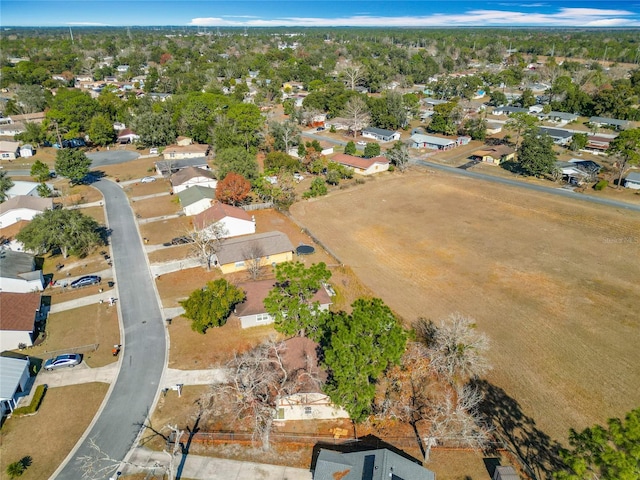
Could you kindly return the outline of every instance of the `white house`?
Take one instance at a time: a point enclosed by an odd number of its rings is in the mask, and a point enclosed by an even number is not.
[[[18,134],[22,133],[26,131],[24,124],[19,122],[13,122],[9,123],[0,125],[0,136],[7,137],[12,137]]]
[[[39,197],[38,190],[39,183],[36,182],[13,180],[14,185],[9,189],[5,193],[7,198],[10,199],[17,196],[30,196]]]
[[[625,179],[624,187],[627,188],[633,189],[640,190],[640,172],[630,172]]]
[[[352,169],[357,174],[366,176],[390,170],[389,169],[390,162],[386,157],[380,156],[369,158],[364,158],[341,153],[338,153],[331,158],[332,161],[348,167]]]
[[[30,254],[22,252],[18,252],[2,248],[0,251],[0,292],[25,293],[43,291],[44,287],[44,278],[41,270],[36,269],[35,257]],[[3,305],[0,310],[5,310]]]
[[[20,146],[18,142],[8,141],[0,141],[0,159],[5,160],[14,160],[19,157],[19,148]]]
[[[201,212],[194,217],[193,224],[197,229],[206,231],[212,228],[213,223],[222,226],[225,232],[222,238],[234,237],[243,235],[254,234],[256,229],[255,219],[244,210],[240,208],[224,204],[216,201],[211,207]]]
[[[400,133],[384,129],[377,128],[373,127],[369,127],[362,130],[362,136],[366,138],[371,138],[383,143],[387,142],[400,140]]]
[[[30,360],[26,359],[6,357],[0,357],[0,416],[4,417],[15,409],[21,393],[26,392],[30,376],[29,371]]]
[[[236,305],[234,313],[240,320],[242,328],[246,328],[264,325],[273,323],[274,319],[266,311],[264,304],[264,300],[276,283],[273,279],[264,280],[240,283],[236,286],[245,292],[246,297],[243,303]],[[318,302],[320,311],[327,311],[332,303],[331,297],[323,286],[312,298],[312,302]]]
[[[416,133],[410,137],[411,143],[411,148],[426,148],[436,150],[446,150],[457,147],[457,142],[453,140],[445,138],[428,135],[420,134]]]
[[[36,292],[28,293],[17,293],[0,291],[0,305],[2,305],[2,315],[0,315],[0,352],[32,346],[36,335],[36,322],[40,319],[41,298],[40,293]]]
[[[213,172],[211,171],[196,167],[186,167],[171,175],[170,180],[174,194],[182,191],[194,186],[198,186],[207,187],[213,189],[217,188],[217,181]]]
[[[118,133],[117,138],[117,143],[122,144],[127,144],[134,143],[140,139],[140,136],[131,130],[127,128],[125,128]]]
[[[190,216],[196,215],[210,208],[215,198],[215,189],[198,186],[194,186],[177,193],[184,211],[185,215]]]
[[[28,158],[33,156],[35,152],[35,151],[34,147],[30,144],[25,144],[20,147],[19,151],[20,157],[24,158]]]
[[[44,198],[26,195],[17,195],[0,204],[0,228],[5,228],[18,222],[24,220],[28,221],[32,220],[34,216],[43,212],[53,207],[53,202],[51,198]]]

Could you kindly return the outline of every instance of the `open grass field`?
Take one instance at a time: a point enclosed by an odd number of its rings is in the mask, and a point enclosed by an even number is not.
[[[32,457],[32,463],[20,478],[22,480],[39,480],[49,478],[73,447],[92,420],[108,389],[108,385],[103,383],[90,383],[60,388],[51,388],[46,393],[38,413],[32,416],[14,417],[7,420],[0,431],[0,478],[5,479],[6,466],[26,456]]]
[[[496,390],[511,398],[521,417],[552,438],[564,442],[570,427],[579,429],[625,413],[640,403],[640,349],[636,348],[639,331],[640,279],[638,264],[640,245],[640,215],[445,174],[411,171],[406,174],[392,175],[312,201],[296,203],[291,209],[292,215],[350,266],[361,281],[403,318],[407,325],[421,316],[437,321],[455,311],[476,318],[479,329],[490,336],[492,343],[490,355],[494,369],[487,377]]]

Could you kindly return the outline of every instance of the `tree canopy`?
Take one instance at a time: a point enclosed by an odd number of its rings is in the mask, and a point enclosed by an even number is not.
[[[16,238],[25,245],[25,249],[40,254],[50,252],[54,253],[59,250],[65,258],[70,254],[77,255],[83,257],[89,254],[93,248],[105,243],[101,233],[102,227],[92,218],[82,213],[78,210],[52,209],[37,215],[17,234]]]
[[[56,153],[55,169],[58,174],[68,178],[73,183],[78,183],[82,181],[89,172],[89,168],[91,164],[91,160],[80,150],[76,149],[63,148],[58,150]]]
[[[640,163],[640,128],[639,128],[622,131],[616,138],[611,141],[607,152],[616,156],[620,159],[618,166],[619,175],[618,182],[618,189],[620,186],[622,181],[622,177],[628,168],[633,165]]]
[[[251,183],[240,174],[234,172],[230,172],[217,184],[216,191],[216,199],[221,202],[232,205],[237,205],[243,202],[249,194],[251,190]]]
[[[255,154],[242,147],[231,147],[217,152],[216,157],[217,174],[219,179],[223,180],[230,172],[234,172],[249,180],[254,180],[258,175],[258,166]]]
[[[184,316],[192,321],[192,330],[205,334],[208,328],[221,326],[225,324],[234,306],[245,299],[245,293],[224,279],[219,279],[208,282],[204,288],[193,291],[189,298],[180,302],[185,310]]]
[[[521,171],[526,175],[535,176],[553,175],[556,168],[556,154],[553,148],[553,140],[547,135],[540,136],[532,132],[526,134],[518,152],[518,160]]]

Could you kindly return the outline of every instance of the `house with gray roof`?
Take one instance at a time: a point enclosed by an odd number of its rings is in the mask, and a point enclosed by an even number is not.
[[[44,291],[44,278],[41,270],[36,269],[35,256],[27,253],[14,251],[3,248],[0,251],[0,291],[5,292],[22,293],[37,292]]]
[[[0,416],[4,416],[12,412],[15,408],[21,395],[27,390],[30,376],[29,371],[30,362],[28,358],[24,359],[7,357],[2,356],[0,359]]]
[[[197,167],[206,170],[210,170],[207,160],[207,157],[200,157],[177,159],[169,159],[155,162],[156,171],[163,176],[168,176],[172,174],[188,167]]]
[[[201,186],[215,189],[217,186],[217,180],[214,174],[211,170],[195,167],[186,167],[171,175],[170,180],[174,194],[193,186]]]
[[[214,263],[224,274],[247,270],[253,264],[268,266],[293,260],[293,254],[294,248],[286,234],[279,231],[270,232],[225,239],[221,244],[220,248],[215,257]]]
[[[621,130],[623,129],[630,128],[631,122],[627,120],[622,120],[604,117],[591,116],[588,123],[599,126],[607,126],[614,127]]]
[[[366,138],[371,138],[375,140],[383,143],[392,141],[396,141],[400,139],[400,134],[399,132],[382,129],[373,127],[369,127],[362,130],[362,136]]]
[[[369,480],[435,480],[435,473],[425,468],[418,461],[413,461],[387,449],[382,449],[344,453],[325,449],[321,449],[313,473],[313,480]]]
[[[510,115],[516,113],[525,113],[529,114],[530,113],[529,109],[520,107],[508,106],[501,106],[499,107],[495,107],[492,112],[493,115]]]
[[[541,112],[538,116],[541,120],[547,119],[551,121],[558,122],[564,122],[569,123],[577,120],[580,117],[576,114],[564,112],[551,111],[545,114]]]
[[[416,133],[410,137],[411,145],[410,143],[411,148],[426,148],[436,150],[446,150],[457,147],[457,142],[453,140],[441,137],[434,136],[421,134]]]
[[[552,139],[555,144],[561,145],[565,145],[569,144],[572,138],[573,133],[567,130],[555,128],[543,127],[539,127],[538,132],[539,135],[549,135]]]
[[[624,187],[627,188],[638,190],[640,190],[640,172],[631,172],[626,176],[624,184]]]
[[[206,210],[211,207],[215,199],[216,190],[212,188],[197,185],[190,188],[188,188],[178,193],[178,196],[184,212],[186,216],[194,216]]]

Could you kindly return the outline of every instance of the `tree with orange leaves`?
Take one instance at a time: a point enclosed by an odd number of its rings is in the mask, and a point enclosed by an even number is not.
[[[232,205],[239,205],[248,195],[251,189],[251,183],[241,175],[234,172],[230,172],[217,184],[216,191],[216,199],[221,202]]]

